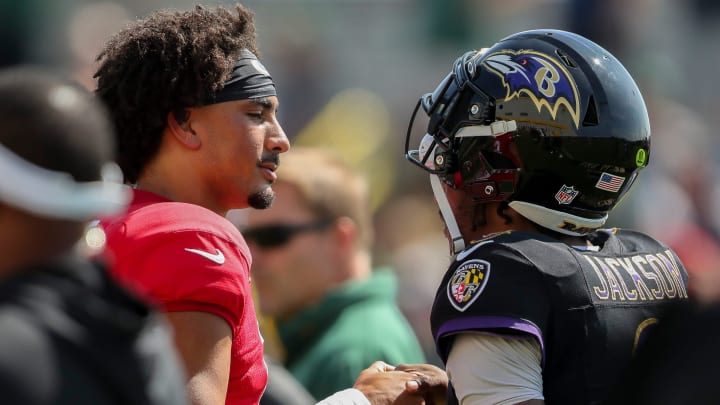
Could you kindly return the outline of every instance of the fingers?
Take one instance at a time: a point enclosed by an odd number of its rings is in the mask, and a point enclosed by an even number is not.
[[[432,391],[441,392],[447,390],[448,380],[447,375],[445,371],[435,366],[427,364],[401,364],[396,367],[396,371],[403,371],[414,375],[415,377],[411,380],[406,382],[405,390],[409,393],[426,393]]]
[[[433,374],[446,373],[442,369],[436,366],[429,364],[401,364],[395,367],[398,371],[414,372],[421,372],[429,374]]]
[[[428,364],[402,364],[395,367],[395,370],[399,371],[403,371],[416,374],[420,376],[424,376],[431,384],[440,383],[447,380],[447,376],[446,372],[442,369],[436,366]]]
[[[354,387],[364,393],[369,398],[373,398],[370,403],[377,404],[392,403],[383,401],[389,399],[395,400],[403,397],[403,401],[394,402],[398,404],[411,403],[423,403],[432,404],[445,397],[448,383],[447,374],[441,368],[427,364],[405,364],[393,366],[382,361],[376,361],[360,373]]]
[[[415,373],[411,373],[415,376],[413,379],[407,381],[405,385],[405,390],[409,393],[419,393],[428,391],[432,389],[437,385],[431,379],[424,375]]]
[[[406,386],[405,387],[407,392],[411,393],[415,393],[419,391],[421,386],[422,386],[422,382],[417,379],[413,379],[415,380],[410,380],[406,382]]]
[[[376,362],[362,372],[360,374],[354,384],[354,388],[362,392],[371,404],[376,405],[415,405],[422,404],[423,400],[422,396],[415,394],[410,394],[406,392],[406,383],[410,380],[416,378],[415,374],[399,371],[393,371],[394,367],[381,362]]]
[[[373,363],[369,367],[368,369],[370,369],[374,370],[378,372],[385,372],[394,371],[396,367],[388,364],[382,361],[377,361]]]

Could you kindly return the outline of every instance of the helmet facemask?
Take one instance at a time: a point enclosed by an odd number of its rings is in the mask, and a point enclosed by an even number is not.
[[[472,50],[456,60],[454,71],[447,75],[433,93],[426,94],[420,98],[412,115],[407,132],[405,150],[407,159],[429,173],[433,192],[452,242],[452,254],[464,249],[464,242],[441,182],[453,188],[461,188],[471,195],[473,200],[480,203],[506,200],[513,192],[519,171],[512,159],[508,159],[500,153],[492,152],[491,148],[507,151],[516,127],[515,121],[494,121],[494,105],[488,96],[470,82],[473,73],[465,69],[474,70],[473,59],[482,54]],[[420,106],[428,117],[427,130],[415,151],[409,148],[415,119]],[[465,114],[460,128],[450,128],[448,124],[456,121],[457,114]],[[456,106],[464,103],[466,97],[472,98],[468,111],[459,111]]]

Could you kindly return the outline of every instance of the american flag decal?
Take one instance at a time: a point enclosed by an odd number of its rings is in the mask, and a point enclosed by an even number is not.
[[[618,192],[622,186],[625,180],[625,177],[617,176],[604,172],[603,172],[600,178],[595,186],[596,188],[610,192]]]

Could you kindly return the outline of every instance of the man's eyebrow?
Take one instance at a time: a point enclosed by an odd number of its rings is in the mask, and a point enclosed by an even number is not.
[[[249,99],[249,101],[262,107],[270,109],[274,108],[273,104],[269,99],[268,97],[258,97],[260,98],[255,98]]]

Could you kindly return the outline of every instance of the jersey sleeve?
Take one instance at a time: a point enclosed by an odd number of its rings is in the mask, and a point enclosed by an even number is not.
[[[249,265],[249,253],[232,242],[207,232],[185,231],[157,236],[144,241],[142,247],[125,257],[118,265],[119,276],[136,288],[159,306],[160,310],[168,312],[195,311],[211,313],[225,319],[234,330],[240,325],[245,296],[250,294]]]
[[[431,315],[432,328],[439,356],[446,361],[454,335],[464,332],[482,331],[500,335],[517,336],[532,336],[537,339],[543,352],[545,333],[550,315],[551,305],[545,277],[521,252],[500,244],[490,243],[476,248],[465,255],[459,255],[446,274],[437,292]]]
[[[533,399],[544,400],[542,372],[540,364],[541,353],[538,341],[531,337],[513,337],[509,338],[483,333],[463,333],[456,337],[447,362],[446,369],[459,402],[463,404],[514,404]]]

